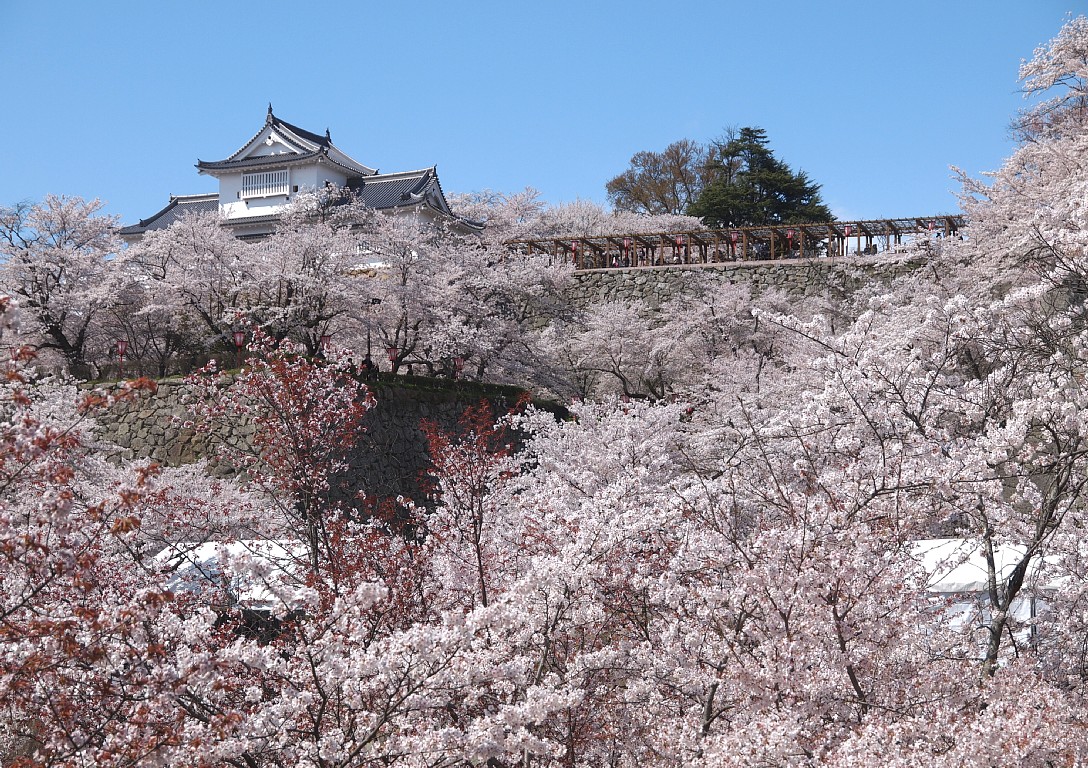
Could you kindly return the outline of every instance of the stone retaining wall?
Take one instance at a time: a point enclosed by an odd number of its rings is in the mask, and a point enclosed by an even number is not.
[[[797,297],[825,295],[831,298],[844,296],[873,281],[888,282],[925,266],[927,260],[921,255],[897,257],[889,256],[843,259],[799,259],[770,262],[750,262],[597,270],[576,272],[567,296],[579,308],[602,302],[643,301],[655,307],[672,298],[716,285],[744,284],[750,286],[754,297],[774,289]]]
[[[464,409],[484,398],[492,401],[498,414],[514,405],[512,395],[473,388],[444,388],[420,384],[417,379],[415,385],[381,382],[371,386],[377,404],[365,415],[365,431],[349,459],[348,490],[350,494],[360,491],[381,497],[407,496],[418,500],[422,495],[420,480],[428,466],[426,442],[420,426],[423,419],[433,420],[447,429],[455,426]],[[98,417],[98,437],[116,446],[112,460],[150,458],[170,467],[209,459],[209,472],[221,476],[230,476],[229,468],[217,465],[212,459],[207,437],[182,425],[193,416],[183,401],[187,388],[183,379],[160,380],[156,394],[117,404],[107,415]],[[253,434],[253,425],[241,421],[232,427],[229,439],[245,438]]]

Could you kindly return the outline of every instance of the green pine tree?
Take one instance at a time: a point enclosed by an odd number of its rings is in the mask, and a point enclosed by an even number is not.
[[[718,228],[832,221],[834,217],[819,195],[820,185],[811,181],[805,173],[792,171],[787,164],[777,159],[769,148],[766,132],[761,128],[744,127],[732,139],[715,147],[715,180],[708,184],[686,212],[691,215],[702,217],[708,226]]]

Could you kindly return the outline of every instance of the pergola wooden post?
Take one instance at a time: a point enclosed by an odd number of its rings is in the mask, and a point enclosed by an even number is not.
[[[512,241],[505,243],[513,255],[550,254],[554,263],[565,263],[569,251],[574,269],[609,268],[704,263],[725,260],[749,260],[755,258],[750,242],[767,245],[768,252],[758,258],[780,259],[792,254],[793,236],[785,248],[779,247],[779,237],[788,237],[784,226],[770,225],[692,232],[671,232],[570,236]],[[815,247],[826,238],[827,256],[848,255],[851,238],[855,238],[856,252],[866,251],[872,251],[879,241],[884,241],[885,250],[904,244],[904,236],[952,237],[964,226],[963,216],[943,214],[928,218],[905,218],[843,222],[811,223],[789,226],[789,234],[796,234],[800,257],[805,258],[806,248]],[[505,261],[508,254],[502,254],[497,260]],[[587,257],[586,249],[593,249]]]

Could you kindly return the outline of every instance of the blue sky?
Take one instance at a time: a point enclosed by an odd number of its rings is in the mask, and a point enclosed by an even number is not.
[[[391,172],[437,165],[446,192],[537,188],[547,201],[606,200],[604,186],[639,150],[660,150],[676,139],[713,140],[727,126],[763,126],[778,157],[823,185],[823,196],[841,219],[921,215],[957,210],[950,164],[976,174],[997,168],[1013,148],[1007,125],[1024,102],[1017,88],[1018,63],[1056,34],[1068,14],[1088,13],[1088,0],[812,0],[623,2],[431,2],[113,2],[0,0],[0,66],[6,86],[0,129],[0,206],[53,193],[101,198],[126,224],[156,212],[173,195],[215,190],[214,179],[197,175],[193,163],[229,156],[261,126],[269,101],[279,117],[318,133],[329,127],[335,144],[363,163]]]

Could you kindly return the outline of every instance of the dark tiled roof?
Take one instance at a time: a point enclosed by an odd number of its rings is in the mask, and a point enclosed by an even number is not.
[[[198,160],[196,167],[201,170],[232,170],[266,166],[281,166],[292,165],[312,161],[322,155],[322,151],[314,151],[301,154],[284,154],[268,155],[246,158],[240,160],[206,161]]]
[[[377,175],[358,180],[349,181],[348,187],[367,208],[384,209],[418,204],[435,179],[432,168],[427,170],[405,173]]]
[[[440,182],[437,173],[437,166],[430,168],[433,175],[433,187],[437,191],[438,209],[444,213],[458,220],[473,229],[482,230],[484,227],[483,223],[468,219],[453,212],[446,199]]]
[[[327,150],[322,149],[299,154],[281,154],[252,157],[239,160],[230,160],[210,162],[198,160],[196,167],[202,172],[215,172],[239,170],[245,170],[253,168],[276,168],[308,163],[316,161],[325,162],[343,169],[349,174],[349,178],[360,173],[360,169],[342,163],[327,154]]]
[[[458,217],[450,210],[438,179],[436,168],[432,167],[424,170],[379,175],[349,180],[348,187],[362,204],[369,208],[380,210],[425,205],[457,220],[471,230],[483,229],[481,224]],[[218,194],[173,197],[166,207],[151,217],[143,220],[137,225],[131,225],[120,229],[120,235],[140,235],[147,231],[167,228],[187,212],[218,212]],[[278,213],[224,220],[224,224],[232,228],[273,222],[279,219]]]
[[[327,148],[332,146],[331,138],[327,135],[319,135],[293,125],[273,116],[272,121],[273,127],[278,127],[283,128],[301,138],[305,139],[321,146]]]
[[[438,178],[436,166],[423,170],[408,172],[379,175],[349,181],[348,187],[366,207],[381,210],[422,204],[453,218],[470,229],[478,230],[483,228],[481,224],[456,215],[449,206]]]
[[[137,224],[122,227],[119,231],[119,235],[140,235],[148,231],[166,229],[185,215],[200,213],[217,213],[219,201],[218,192],[198,195],[172,196],[167,206],[147,219],[143,219]]]

